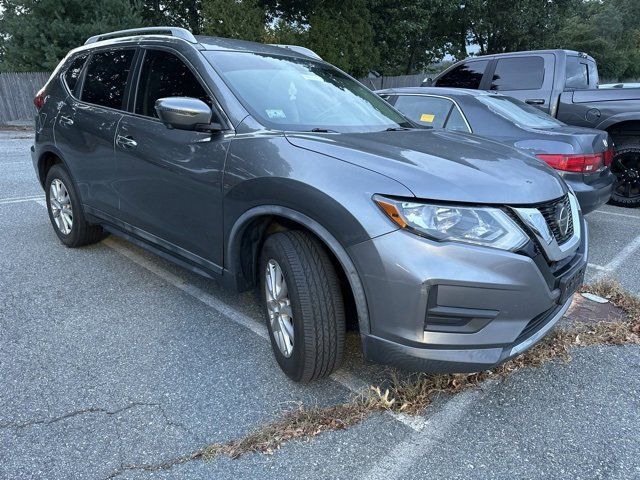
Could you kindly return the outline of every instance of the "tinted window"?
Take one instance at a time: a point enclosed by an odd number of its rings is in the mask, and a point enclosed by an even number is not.
[[[505,96],[487,95],[482,95],[477,97],[478,101],[488,107],[493,113],[497,114],[518,125],[534,128],[552,128],[564,125],[563,123],[550,116],[536,108],[513,98]]]
[[[446,121],[454,105],[452,101],[445,98],[424,96],[404,95],[398,97],[394,106],[410,119],[420,124],[440,128],[444,127]]]
[[[446,130],[466,132],[470,132],[470,130],[462,114],[458,108],[454,108],[451,112],[445,126]]]
[[[124,97],[127,77],[129,72],[134,54],[134,50],[116,50],[114,51],[99,52],[93,54],[90,60],[83,88],[82,96],[82,100],[90,103],[121,110]]]
[[[176,56],[168,52],[156,50],[148,50],[145,55],[141,72],[136,100],[135,112],[142,115],[157,117],[157,113],[154,107],[157,99],[168,97],[190,97],[200,99],[212,108],[212,102],[204,89],[186,64]]]
[[[581,89],[596,88],[598,81],[598,75],[595,63],[587,59],[573,56],[567,56],[566,73],[566,80],[565,87],[572,89]]]
[[[491,85],[491,90],[532,90],[541,88],[544,80],[544,58],[537,56],[532,56],[528,57],[506,58],[497,61]]]
[[[67,86],[72,93],[74,93],[75,89],[83,67],[88,55],[86,54],[80,56],[73,60],[66,72],[64,74],[64,79]]]
[[[225,82],[247,109],[266,126],[280,130],[308,131],[314,129],[331,130],[345,132],[381,131],[403,125],[409,126],[408,122],[386,102],[361,84],[345,75],[330,65],[309,59],[244,52],[218,51],[207,51],[202,53],[219,72]]]
[[[435,85],[439,87],[467,88],[472,89],[478,89],[484,73],[489,62],[488,60],[481,60],[466,63],[455,68],[436,81]]]

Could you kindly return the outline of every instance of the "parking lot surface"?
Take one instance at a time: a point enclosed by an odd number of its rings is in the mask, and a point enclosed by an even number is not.
[[[570,363],[551,362],[538,369],[523,369],[504,381],[452,397],[442,396],[417,419],[378,414],[347,430],[324,434],[307,441],[291,441],[271,455],[252,453],[237,459],[198,460],[155,471],[122,468],[131,464],[157,465],[211,443],[237,439],[298,405],[331,405],[348,400],[356,390],[387,374],[383,368],[361,364],[357,339],[352,334],[345,367],[329,379],[307,385],[295,385],[282,374],[273,360],[260,310],[253,293],[238,295],[112,236],[97,245],[73,250],[62,246],[51,228],[29,155],[31,132],[0,132],[0,358],[0,478],[60,479],[233,478],[456,478],[501,479],[524,478],[640,478],[640,347],[633,346],[574,349]],[[606,276],[617,278],[627,289],[640,295],[640,211],[606,206],[588,216],[591,251],[587,281]]]

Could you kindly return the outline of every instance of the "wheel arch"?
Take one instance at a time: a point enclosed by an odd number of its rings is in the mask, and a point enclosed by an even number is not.
[[[319,223],[310,217],[291,208],[275,205],[261,205],[248,210],[238,218],[231,229],[225,251],[225,267],[224,274],[232,277],[234,286],[241,291],[255,286],[255,270],[258,256],[264,240],[268,234],[276,231],[297,228],[308,231],[319,239],[332,256],[348,284],[357,315],[359,328],[361,333],[369,333],[369,316],[365,293],[360,277],[348,253],[335,236]]]
[[[44,149],[39,153],[37,161],[37,171],[39,180],[42,187],[44,188],[44,184],[46,179],[47,174],[51,167],[56,164],[62,164],[73,181],[76,182],[68,166],[60,152],[53,146],[49,146],[48,148]]]
[[[614,143],[621,144],[636,140],[640,144],[640,116],[637,114],[628,114],[623,116],[617,115],[608,119],[604,122],[597,126],[597,128],[607,131],[611,137]]]

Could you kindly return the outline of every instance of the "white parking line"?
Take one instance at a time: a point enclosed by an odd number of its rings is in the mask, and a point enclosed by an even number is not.
[[[431,448],[439,443],[446,443],[451,430],[463,416],[481,392],[477,390],[468,390],[453,397],[443,406],[441,410],[422,422],[422,427],[418,433],[411,436],[406,440],[396,445],[387,455],[382,458],[360,478],[368,480],[387,480],[399,478],[404,478],[406,471],[411,467],[418,457],[428,456]]]
[[[591,263],[587,263],[588,267],[596,270],[603,271],[610,271],[607,267],[596,264]]]
[[[0,205],[9,204],[20,203],[34,201],[43,200],[45,196],[41,195],[36,195],[38,196],[28,196],[16,197],[12,197],[1,199],[0,200]]]
[[[618,269],[627,259],[630,256],[637,250],[640,248],[640,234],[631,241],[623,248],[618,255],[617,255],[609,262],[594,276],[593,280],[596,281],[601,279],[606,276],[606,272],[612,272]]]
[[[640,221],[640,216],[636,216],[634,215],[621,213],[613,212],[602,210],[596,210],[590,213],[595,213],[603,215],[610,215],[622,217],[635,219]]]

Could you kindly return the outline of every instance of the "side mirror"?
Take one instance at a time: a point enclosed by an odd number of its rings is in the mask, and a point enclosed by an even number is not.
[[[433,81],[431,77],[427,77],[429,78],[424,79],[421,85],[423,87],[431,87],[433,83]]]
[[[211,122],[212,116],[212,110],[208,105],[199,99],[187,97],[167,97],[158,99],[155,103],[155,108],[160,120],[169,128],[192,131],[220,131],[222,128],[220,124]]]

